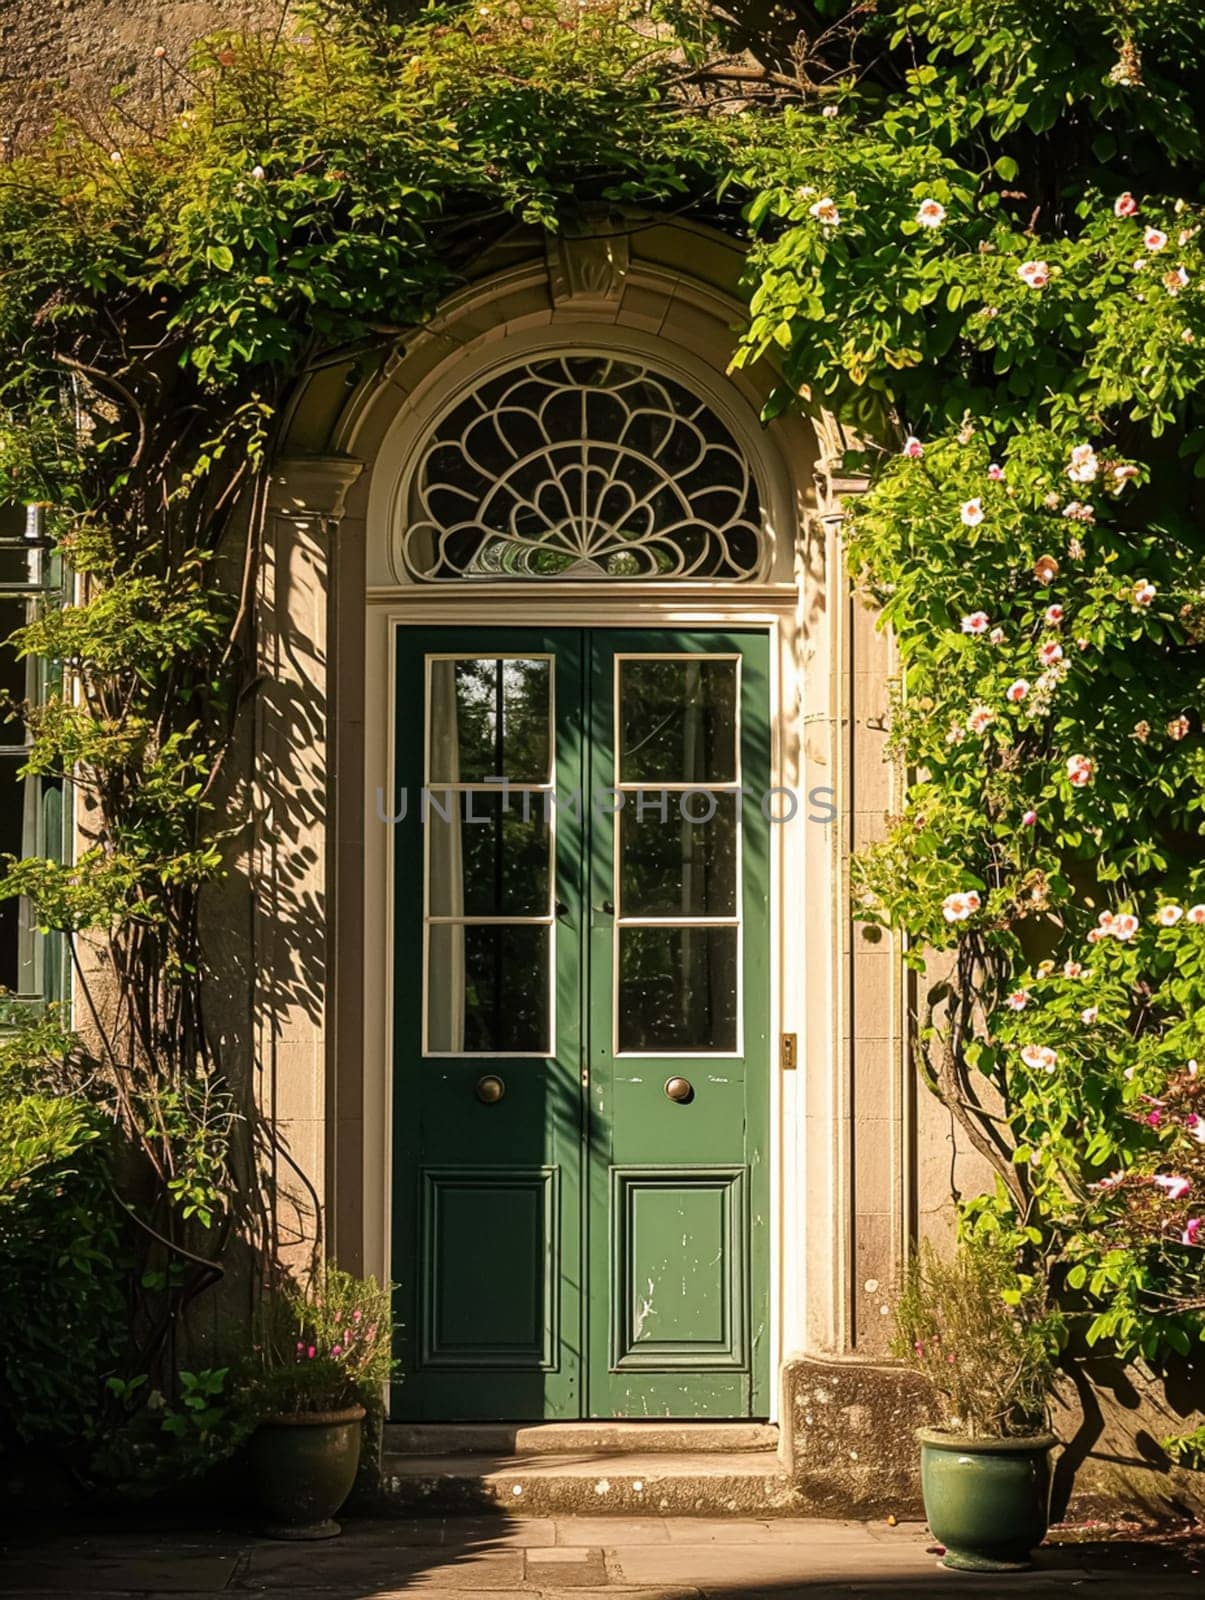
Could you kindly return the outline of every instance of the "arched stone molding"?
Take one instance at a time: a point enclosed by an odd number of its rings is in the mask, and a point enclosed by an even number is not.
[[[284,443],[295,481],[301,465],[338,477],[346,490],[341,518],[325,523],[324,665],[310,686],[325,730],[325,803],[305,842],[325,911],[326,984],[321,1038],[305,1058],[326,1076],[306,1100],[326,1117],[318,1186],[326,1196],[328,1247],[348,1266],[388,1272],[390,858],[375,807],[375,788],[387,784],[392,728],[390,637],[400,622],[465,623],[498,616],[586,625],[764,625],[774,638],[775,724],[774,781],[801,791],[836,789],[837,822],[775,830],[774,1033],[798,1037],[797,1070],[773,1062],[775,1358],[784,1368],[792,1352],[879,1354],[886,1326],[878,1314],[901,1259],[906,1194],[902,1050],[891,991],[892,953],[872,972],[849,929],[847,854],[889,807],[891,791],[876,724],[885,708],[885,644],[847,592],[838,533],[842,497],[858,488],[835,470],[846,439],[828,417],[790,416],[764,429],[757,417],[771,378],[766,370],[727,372],[743,311],[736,289],[743,257],[736,243],[693,225],[659,222],[563,242],[532,233],[492,259],[425,327],[367,355],[335,357],[313,374],[294,402]],[[769,553],[765,571],[753,580],[413,582],[390,561],[390,536],[411,457],[436,415],[483,374],[534,353],[584,349],[633,356],[677,379],[715,408],[751,460],[763,508]],[[885,1137],[892,1161],[875,1162]]]

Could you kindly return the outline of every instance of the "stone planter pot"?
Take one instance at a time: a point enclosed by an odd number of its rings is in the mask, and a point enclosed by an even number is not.
[[[268,1537],[295,1540],[315,1540],[338,1536],[341,1527],[333,1519],[346,1500],[354,1484],[361,1450],[364,1407],[356,1406],[341,1411],[266,1417],[250,1441],[249,1452],[254,1488],[266,1518],[263,1530]]]
[[[1051,1451],[1058,1441],[1050,1434],[1004,1439],[968,1439],[939,1430],[920,1429],[922,1484],[926,1516],[935,1539],[945,1547],[944,1565],[958,1570],[989,1572],[1021,1571],[1031,1566],[1031,1552],[1040,1544],[1048,1528],[1051,1487]]]

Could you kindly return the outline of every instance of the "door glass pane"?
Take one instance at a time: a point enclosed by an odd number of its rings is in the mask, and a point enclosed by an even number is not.
[[[435,796],[439,804],[428,808],[429,912],[431,916],[543,916],[550,912],[551,834],[544,816],[543,794],[527,792],[507,797],[485,791],[449,791]]]
[[[656,927],[621,927],[619,931],[618,1042],[620,1050],[674,1054],[735,1051],[737,1038],[737,991],[738,929],[730,926],[694,928]]]
[[[661,791],[626,791],[619,819],[620,857],[620,912],[623,917],[650,916],[735,916],[737,911],[737,795],[731,792]]]
[[[432,924],[429,929],[427,1050],[435,1053],[514,1053],[545,1055],[551,1052],[549,959],[551,930],[548,925],[520,926]]]
[[[629,659],[620,661],[619,692],[619,779],[620,783],[675,782],[731,782],[737,779],[737,724],[738,662],[732,659],[698,657],[682,659]]]
[[[550,762],[551,663],[547,658],[525,659],[490,658],[484,659],[434,659],[430,661],[429,751],[428,777],[431,783],[478,783],[492,777],[504,777],[514,782],[542,783],[548,781]]]

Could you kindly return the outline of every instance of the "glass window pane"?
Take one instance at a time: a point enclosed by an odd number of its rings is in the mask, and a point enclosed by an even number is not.
[[[619,693],[620,755],[620,782],[732,782],[737,778],[737,661],[700,657],[664,660],[634,659],[620,661]]]
[[[430,916],[518,916],[547,915],[550,910],[550,832],[544,817],[543,792],[527,793],[527,820],[524,816],[524,794],[512,794],[505,806],[501,795],[478,791],[447,791],[436,796],[439,804],[429,807],[427,826]]]
[[[21,720],[12,716],[10,704],[34,698],[37,691],[36,662],[31,658],[19,659],[13,646],[7,642],[14,631],[31,619],[31,604],[25,597],[0,597],[0,744],[21,744],[25,736]]]
[[[57,857],[61,832],[61,786],[57,780],[18,779],[17,773],[24,762],[24,756],[0,756],[0,853],[20,858],[31,856]],[[0,899],[0,987],[19,994],[40,994],[45,990],[43,964],[47,954],[48,939],[36,929],[30,904],[23,898]]]
[[[515,782],[541,783],[549,780],[551,662],[547,659],[487,659],[433,660],[431,666],[429,726],[431,782],[480,782],[491,777],[504,777]]]
[[[737,911],[737,795],[726,791],[626,791],[620,818],[620,886],[619,907],[621,916],[735,916]]]
[[[39,548],[22,543],[10,543],[0,537],[0,584],[31,585],[41,583],[42,552]]]
[[[737,1047],[737,970],[738,930],[734,927],[673,928],[621,927],[619,931],[618,1039],[620,1051],[657,1052],[672,1055],[696,1052],[733,1052]]]
[[[549,926],[496,926],[435,924],[429,928],[428,1013],[427,1047],[430,1052],[465,1054],[521,1053],[541,1056],[550,1054],[549,973],[551,930]]]

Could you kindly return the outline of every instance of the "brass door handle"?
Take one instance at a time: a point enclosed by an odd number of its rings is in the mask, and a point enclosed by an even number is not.
[[[693,1086],[688,1079],[680,1076],[675,1076],[668,1079],[664,1086],[664,1092],[671,1101],[682,1104],[689,1103],[694,1097]]]
[[[494,1074],[483,1075],[477,1082],[474,1091],[476,1098],[483,1104],[495,1104],[505,1096],[506,1088],[503,1078]]]

